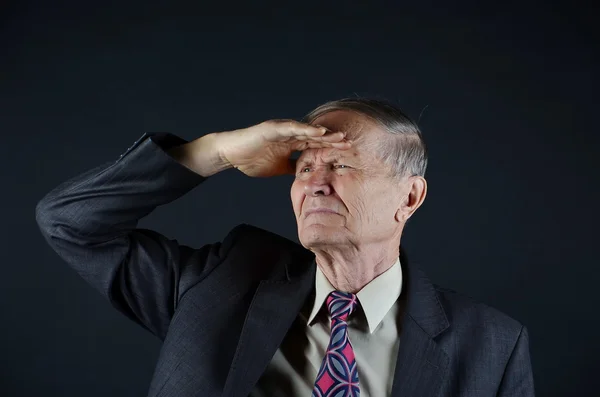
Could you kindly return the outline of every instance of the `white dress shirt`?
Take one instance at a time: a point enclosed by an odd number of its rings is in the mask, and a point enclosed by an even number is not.
[[[357,363],[361,397],[383,397],[391,394],[399,342],[401,311],[400,296],[402,289],[402,270],[399,259],[386,271],[371,281],[357,293],[359,304],[348,320],[348,334],[354,350]],[[281,345],[251,394],[252,397],[296,396],[311,396],[316,377],[329,343],[331,318],[324,303],[328,294],[335,289],[317,265],[315,280],[315,289],[300,312]]]

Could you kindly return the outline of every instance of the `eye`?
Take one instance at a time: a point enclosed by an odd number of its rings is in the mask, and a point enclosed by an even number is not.
[[[334,168],[340,169],[341,168],[350,168],[349,166],[342,164],[338,164],[334,165]]]
[[[301,169],[300,167],[300,171],[301,173],[305,172],[309,172],[305,170],[310,170],[310,167],[302,167]]]

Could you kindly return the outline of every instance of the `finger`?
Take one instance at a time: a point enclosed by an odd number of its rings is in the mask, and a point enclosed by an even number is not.
[[[351,142],[347,141],[339,142],[310,142],[309,140],[308,144],[309,148],[331,148],[344,149],[348,149],[352,146]]]
[[[318,125],[316,125],[304,124],[302,129],[298,131],[300,136],[320,137],[332,132],[331,130],[324,126]]]
[[[352,143],[348,141],[340,142],[322,142],[312,141],[305,141],[299,142],[295,145],[294,150],[301,151],[308,149],[333,148],[344,150],[349,149],[352,145]]]
[[[343,132],[328,132],[321,136],[295,136],[294,138],[300,141],[306,141],[308,140],[313,141],[334,142],[338,142],[344,139],[346,134]]]
[[[267,122],[271,124],[266,132],[267,138],[274,139],[278,139],[292,137],[298,137],[302,136],[309,137],[315,137],[322,136],[329,130],[325,127],[319,126],[315,126],[293,120],[272,120]]]

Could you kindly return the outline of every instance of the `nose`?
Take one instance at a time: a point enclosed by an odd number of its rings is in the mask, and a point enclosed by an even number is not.
[[[327,196],[332,194],[332,189],[331,185],[328,171],[315,170],[305,185],[304,189],[307,196]]]

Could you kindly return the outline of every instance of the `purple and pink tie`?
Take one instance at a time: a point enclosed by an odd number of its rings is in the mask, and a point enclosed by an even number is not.
[[[348,336],[347,322],[348,316],[355,310],[357,303],[356,295],[349,293],[337,291],[333,291],[328,296],[326,300],[327,307],[331,316],[331,332],[330,341],[315,382],[311,397],[360,397],[358,371],[354,352]]]

